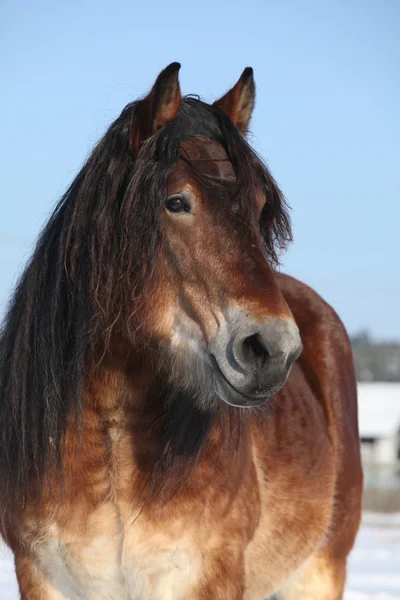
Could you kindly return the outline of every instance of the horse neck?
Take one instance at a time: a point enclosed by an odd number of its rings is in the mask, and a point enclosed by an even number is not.
[[[240,474],[250,460],[249,424],[240,411],[220,402],[213,414],[203,413],[190,404],[190,398],[181,397],[177,413],[171,414],[163,396],[165,385],[151,361],[139,359],[121,367],[108,357],[90,381],[87,390],[86,412],[95,415],[103,430],[118,430],[130,440],[130,455],[135,468],[144,475],[139,484],[145,495],[159,492],[158,485],[160,481],[168,499],[196,478],[195,473],[207,471],[212,479],[221,479],[223,474],[229,474],[231,488],[236,473]],[[175,429],[176,421],[181,417],[182,423]],[[193,439],[203,431],[204,438]]]
[[[160,385],[150,361],[143,360],[141,355],[122,362],[113,356],[105,356],[102,361],[89,380],[86,388],[85,409],[87,418],[88,413],[96,416],[105,431],[118,428],[132,434],[133,440],[137,437],[151,439],[150,430],[154,422],[158,419],[161,408],[158,400]]]

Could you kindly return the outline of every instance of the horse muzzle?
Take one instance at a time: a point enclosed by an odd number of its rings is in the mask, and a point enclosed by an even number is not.
[[[260,405],[282,388],[287,379],[293,362],[300,356],[302,349],[302,344],[297,326],[293,318],[269,317],[262,321],[251,320],[243,311],[236,311],[220,328],[209,344],[210,361],[213,372],[213,385],[215,393],[225,402],[234,406],[249,407]]]

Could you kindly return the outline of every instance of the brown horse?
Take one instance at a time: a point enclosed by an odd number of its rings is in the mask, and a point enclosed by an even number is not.
[[[337,314],[308,286],[276,272],[278,253],[292,237],[285,201],[268,170],[244,140],[256,96],[252,70],[247,67],[236,85],[213,106],[180,94],[178,64],[174,62],[161,73],[148,97],[127,106],[105,135],[55,210],[20,281],[3,328],[0,349],[0,479],[1,533],[13,551],[22,600],[262,600],[271,596],[283,600],[339,600],[343,596],[347,559],[359,525],[362,481],[357,420],[356,386],[350,343]]]

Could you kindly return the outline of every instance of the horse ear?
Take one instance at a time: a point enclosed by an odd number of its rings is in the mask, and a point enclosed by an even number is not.
[[[142,143],[153,135],[175,117],[178,113],[181,101],[181,94],[178,76],[179,70],[181,65],[175,61],[165,68],[159,75],[151,91],[140,103],[131,123],[130,142],[130,146],[133,153],[137,153],[141,147]]]
[[[218,100],[213,103],[226,113],[226,114],[236,126],[243,136],[247,133],[248,128],[255,102],[255,84],[253,76],[253,68],[247,67],[243,72],[240,78],[233,88]]]

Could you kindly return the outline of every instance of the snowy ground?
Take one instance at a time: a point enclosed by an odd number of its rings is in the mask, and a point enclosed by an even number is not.
[[[358,536],[357,542],[350,558],[349,570],[345,600],[400,600],[400,515],[382,515],[365,513],[363,519],[363,524]]]
[[[344,600],[400,600],[400,514],[395,516],[377,515],[366,513],[363,519],[363,525],[359,533],[358,539],[350,560],[347,589]],[[0,600],[18,600],[18,595],[12,558],[10,553],[4,546],[0,546]]]

